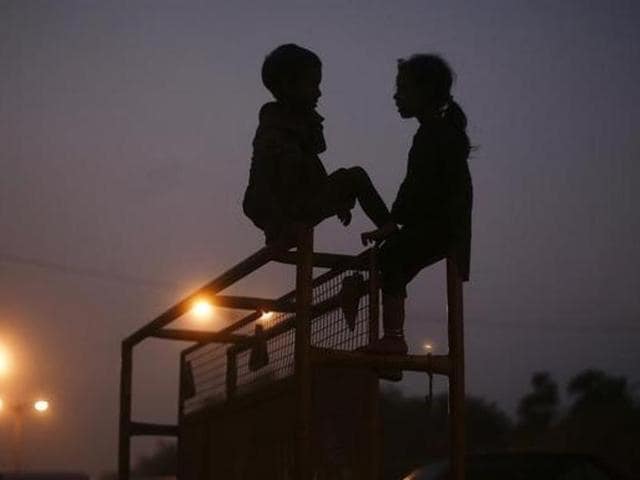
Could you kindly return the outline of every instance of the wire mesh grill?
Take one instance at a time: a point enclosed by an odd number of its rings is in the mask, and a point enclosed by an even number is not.
[[[227,346],[222,344],[207,344],[188,354],[185,359],[187,366],[191,373],[195,395],[190,398],[186,398],[183,405],[184,412],[189,413],[198,410],[204,406],[222,401],[226,399],[226,354]]]
[[[295,325],[295,315],[290,313],[272,313],[270,317],[257,320],[263,329],[263,340],[241,345],[206,344],[188,353],[185,358],[193,379],[194,395],[185,400],[183,407],[185,415],[194,412],[204,407],[222,402],[227,399],[227,382],[228,366],[228,355],[235,357],[234,395],[246,394],[279,380],[289,377],[294,373]],[[311,345],[318,347],[345,350],[353,350],[367,344],[369,339],[369,314],[370,298],[368,285],[370,276],[367,271],[353,270],[333,271],[327,272],[313,280],[312,305],[317,309],[311,321]],[[249,325],[236,333],[253,334],[253,326]],[[258,367],[252,362],[260,353],[263,361]]]

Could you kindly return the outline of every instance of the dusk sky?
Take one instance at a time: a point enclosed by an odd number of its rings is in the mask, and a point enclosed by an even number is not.
[[[252,138],[260,106],[271,98],[259,80],[263,57],[278,44],[293,42],[314,50],[324,62],[321,104],[328,147],[322,158],[328,170],[354,165],[364,166],[388,203],[392,202],[405,172],[408,148],[418,123],[398,117],[392,98],[397,59],[418,52],[440,52],[458,73],[453,95],[467,112],[474,151],[469,161],[475,188],[471,276],[465,292],[468,391],[513,412],[534,371],[549,370],[561,384],[589,366],[627,377],[636,387],[640,385],[640,140],[640,2],[634,1],[273,1],[0,1],[0,343],[11,352],[13,368],[0,382],[0,397],[13,404],[43,395],[51,399],[51,414],[27,421],[25,456],[27,466],[69,468],[95,473],[116,469],[120,340],[188,293],[262,247],[262,235],[242,213],[241,201],[248,177]],[[134,418],[147,421],[176,422],[177,353],[188,344],[148,341],[136,350]],[[446,354],[444,268],[438,265],[422,273],[409,287],[407,334],[414,353],[428,340]],[[332,218],[316,229],[316,250],[349,253],[360,252],[359,233],[371,227],[358,208],[348,229]],[[294,270],[282,267],[256,276],[237,291],[254,296],[278,296],[292,288]],[[0,469],[9,464],[10,421],[0,413]],[[425,377],[410,376],[401,386],[409,393],[425,395]],[[134,457],[154,445],[154,441],[135,443]],[[209,328],[227,325],[222,313]],[[446,380],[435,378],[440,390]]]

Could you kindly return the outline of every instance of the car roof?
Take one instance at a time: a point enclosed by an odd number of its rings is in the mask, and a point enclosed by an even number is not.
[[[17,472],[9,472],[5,473],[0,473],[0,480],[89,480],[89,476],[85,474],[76,472],[31,472],[27,473]]]

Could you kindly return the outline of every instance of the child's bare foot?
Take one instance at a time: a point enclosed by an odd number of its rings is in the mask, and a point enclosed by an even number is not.
[[[390,222],[375,230],[367,232],[361,233],[361,240],[363,245],[366,246],[371,243],[378,243],[384,240],[397,230],[396,223]]]

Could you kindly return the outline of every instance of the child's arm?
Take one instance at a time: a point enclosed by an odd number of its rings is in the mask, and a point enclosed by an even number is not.
[[[366,246],[371,243],[377,243],[381,242],[386,239],[398,230],[397,224],[390,222],[380,228],[372,231],[361,233],[361,241],[364,246]]]

